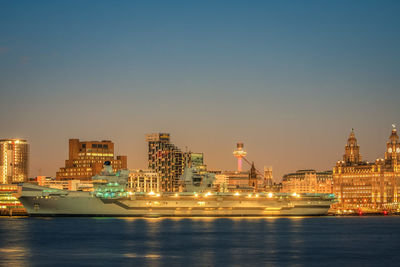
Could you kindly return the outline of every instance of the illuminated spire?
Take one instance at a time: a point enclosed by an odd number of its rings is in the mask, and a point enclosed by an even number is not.
[[[392,130],[391,134],[387,143],[387,148],[385,154],[385,159],[392,164],[397,164],[397,162],[400,156],[400,148],[399,137],[397,134],[397,132],[396,125],[392,124],[393,129]]]
[[[396,144],[398,143],[399,138],[397,134],[397,132],[396,125],[392,124],[393,129],[392,130],[391,136],[389,137],[391,144],[395,145]]]
[[[357,140],[355,136],[354,129],[353,127],[352,129],[348,139],[348,145],[357,146]]]
[[[357,140],[355,136],[354,129],[352,128],[351,132],[348,139],[347,144],[345,147],[345,153],[343,157],[343,159],[346,163],[346,164],[350,165],[359,163],[361,160],[361,156],[359,152],[359,147],[357,143]]]

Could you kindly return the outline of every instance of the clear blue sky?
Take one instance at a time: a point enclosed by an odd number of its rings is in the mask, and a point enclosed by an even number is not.
[[[206,163],[213,169],[235,169],[235,161],[232,154],[236,141],[243,141],[249,157],[260,169],[264,165],[273,165],[276,179],[284,173],[303,168],[330,169],[343,154],[343,147],[351,128],[355,128],[364,158],[371,160],[382,156],[392,123],[400,123],[400,1],[100,1],[0,1],[0,138],[27,138],[31,144],[31,176],[37,175],[40,168],[43,174],[53,176],[67,157],[68,138],[93,139],[113,139],[118,154],[128,155],[129,168],[146,168],[145,132],[171,132],[173,141],[181,147],[205,153]]]

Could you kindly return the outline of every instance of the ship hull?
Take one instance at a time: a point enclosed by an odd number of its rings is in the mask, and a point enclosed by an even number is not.
[[[88,194],[77,194],[74,196],[50,196],[43,197],[21,196],[20,200],[30,216],[92,216],[125,217],[193,217],[260,216],[319,216],[326,215],[330,207],[331,201],[321,200],[312,202],[308,201],[289,201],[272,199],[254,200],[240,200],[233,197],[227,197],[215,199],[200,200],[192,198],[184,199],[161,198],[157,199],[147,197],[130,199],[101,199],[93,197]]]

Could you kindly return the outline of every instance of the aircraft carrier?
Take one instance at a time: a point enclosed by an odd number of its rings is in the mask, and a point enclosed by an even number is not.
[[[250,194],[236,193],[203,192],[157,193],[130,192],[126,190],[128,172],[124,170],[113,174],[111,166],[105,165],[102,175],[93,176],[94,192],[69,191],[44,187],[27,183],[22,184],[22,189],[18,197],[30,216],[91,216],[162,217],[166,216],[185,217],[199,216],[210,217],[239,216],[319,216],[326,215],[331,205],[335,200],[334,196],[329,194],[288,194],[267,192]]]

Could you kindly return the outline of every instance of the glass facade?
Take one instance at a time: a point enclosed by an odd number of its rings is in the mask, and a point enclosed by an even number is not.
[[[27,181],[29,165],[28,166],[29,150],[29,145],[26,140],[16,139],[0,139],[0,183],[5,184],[18,183]]]

